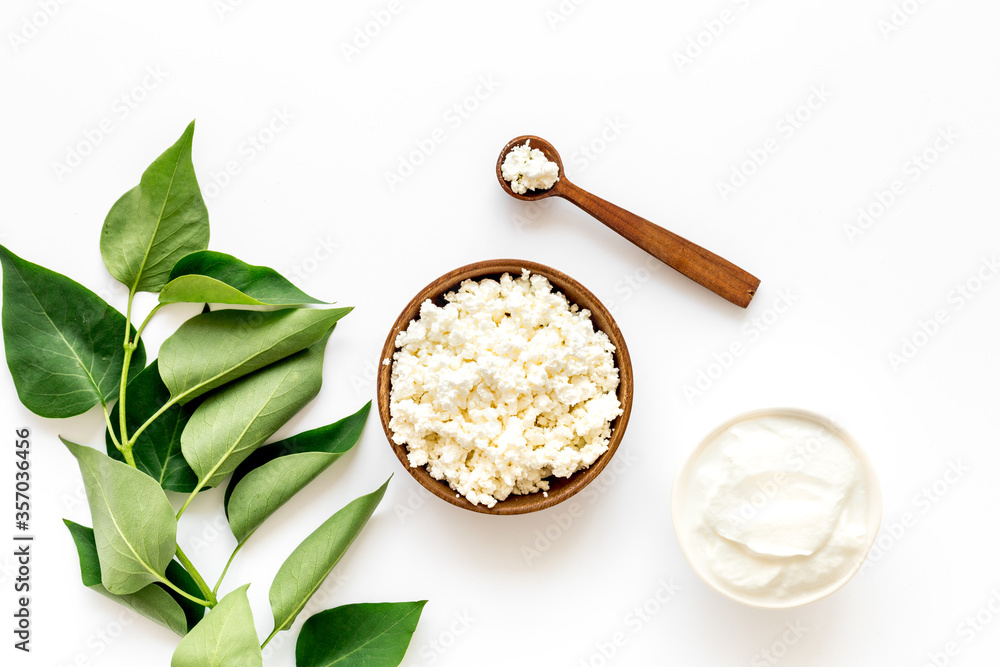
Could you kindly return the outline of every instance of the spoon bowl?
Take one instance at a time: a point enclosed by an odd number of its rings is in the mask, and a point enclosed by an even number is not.
[[[559,194],[561,190],[560,186],[564,179],[564,172],[563,163],[558,152],[552,144],[538,136],[530,135],[522,135],[508,142],[501,152],[496,165],[496,173],[499,183],[506,193],[515,198],[524,201],[535,201]],[[542,190],[529,190],[524,194],[519,194],[513,191],[509,182],[505,180],[502,174],[502,166],[507,156],[512,149],[523,144],[530,140],[530,148],[541,150],[547,160],[556,163],[559,169],[559,180],[550,188]]]
[[[506,194],[523,201],[535,201],[554,196],[565,198],[585,211],[625,238],[674,269],[738,306],[746,309],[755,294],[760,282],[758,278],[721,257],[645,219],[600,198],[575,185],[567,179],[559,153],[551,143],[536,135],[522,135],[508,142],[500,153],[496,168],[498,181]],[[540,150],[548,160],[556,163],[559,169],[559,178],[553,186],[545,190],[529,190],[522,194],[515,193],[502,174],[502,164],[511,150],[529,140],[531,148]]]

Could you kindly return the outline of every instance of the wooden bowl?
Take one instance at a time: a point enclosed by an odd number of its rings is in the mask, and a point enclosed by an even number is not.
[[[633,375],[629,354],[622,334],[607,308],[588,290],[568,275],[544,265],[523,260],[500,259],[483,261],[461,267],[442,276],[425,287],[408,303],[391,328],[383,348],[378,369],[377,388],[378,411],[389,444],[404,467],[418,482],[436,496],[456,506],[479,513],[499,515],[523,514],[554,506],[582,490],[607,466],[623,438],[631,411],[633,394]],[[429,299],[442,306],[445,302],[442,295],[457,289],[466,279],[499,278],[504,272],[518,277],[523,269],[546,277],[556,290],[564,294],[570,301],[591,312],[591,319],[597,329],[605,333],[615,347],[614,359],[619,372],[618,397],[623,413],[612,422],[608,448],[589,468],[578,471],[567,478],[549,477],[550,487],[546,496],[541,492],[525,495],[513,495],[489,508],[481,504],[476,506],[452,489],[446,481],[434,479],[424,467],[412,468],[408,462],[406,446],[393,443],[389,412],[392,365],[396,336],[418,317],[421,304]]]

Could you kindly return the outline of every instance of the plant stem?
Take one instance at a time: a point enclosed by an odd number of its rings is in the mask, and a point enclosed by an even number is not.
[[[111,423],[110,414],[107,408],[107,404],[102,401],[101,405],[110,436],[115,447],[120,451],[123,449],[115,433]]]
[[[179,545],[176,546],[176,554],[178,559],[195,581],[199,588],[212,604],[207,606],[214,606],[217,602],[214,592],[210,590],[207,584],[194,565],[187,557]]]
[[[204,607],[211,608],[215,606],[218,603],[214,601],[203,600],[192,595],[181,589],[164,577],[159,582],[166,586],[180,595],[191,601]]]
[[[127,461],[132,459],[131,465],[135,467],[134,460],[131,454],[132,445],[129,441],[126,420],[126,387],[128,379],[131,359],[133,352],[136,348],[136,343],[131,342],[131,313],[135,290],[134,286],[130,289],[127,304],[124,343],[124,358],[121,378],[119,400],[119,424],[121,440],[124,445],[123,452]]]
[[[138,329],[135,338],[137,343],[147,325],[152,318],[165,304],[159,302],[150,312],[145,319],[141,324]]]
[[[130,449],[132,445],[134,445],[139,435],[154,421],[168,409],[177,403],[180,397],[172,397],[160,408],[144,423],[133,433],[127,444]]]
[[[137,330],[134,340],[130,340],[131,326],[131,309],[134,291],[130,291],[126,319],[126,339],[124,345],[125,354],[123,366],[119,400],[119,416],[122,444],[119,445],[115,437],[113,430],[109,428],[116,445],[132,467],[136,467],[132,453],[132,449],[140,433],[146,428],[169,407],[174,403],[169,402],[159,410],[148,420],[129,438],[127,431],[125,406],[126,398],[126,388],[128,380],[131,358],[138,345],[142,332],[153,316],[164,304],[160,303],[153,308]]]
[[[222,460],[209,470],[205,472],[198,482],[196,486],[177,513],[175,517],[179,520],[181,516],[194,498],[202,489],[218,470],[222,464]]]
[[[222,582],[235,558],[246,542],[246,539],[238,544],[230,556],[224,569],[221,574],[217,583],[212,591],[213,595],[217,595]]]
[[[279,628],[275,628],[262,644],[260,649],[263,650],[275,635],[280,631]]]
[[[182,514],[184,513],[188,506],[204,486],[203,482],[199,481],[196,487],[190,494],[176,514],[176,518],[179,520]]]

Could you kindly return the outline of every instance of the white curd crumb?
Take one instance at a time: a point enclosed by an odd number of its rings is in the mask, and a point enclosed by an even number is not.
[[[470,502],[490,507],[509,496],[548,490],[550,476],[565,477],[591,465],[608,447],[612,421],[622,413],[617,394],[619,375],[613,359],[614,346],[603,331],[595,331],[589,312],[573,305],[543,277],[525,271],[516,279],[505,273],[500,280],[465,281],[457,291],[446,294],[443,308],[428,300],[422,304],[419,317],[398,335],[393,359],[389,423],[394,443],[407,446],[410,466],[425,466],[433,478],[443,480]]]
[[[529,190],[546,190],[552,187],[559,179],[559,171],[558,164],[547,159],[542,151],[538,149],[530,149],[530,139],[523,144],[516,146],[508,152],[501,167],[501,172],[504,179],[509,182],[513,191],[518,194],[524,194]]]

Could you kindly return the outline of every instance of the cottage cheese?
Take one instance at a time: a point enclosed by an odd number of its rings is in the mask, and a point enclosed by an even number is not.
[[[529,190],[545,190],[551,188],[559,179],[559,168],[557,163],[548,160],[540,149],[530,149],[530,140],[526,140],[524,144],[516,146],[508,152],[501,167],[501,172],[504,179],[509,182],[513,191],[518,194],[524,194]]]
[[[428,300],[422,304],[419,317],[397,336],[393,361],[390,400],[390,427],[395,443],[407,446],[410,466],[425,466],[434,478],[441,479],[474,504],[492,506],[509,496],[548,490],[547,476],[566,477],[590,465],[609,447],[610,422],[623,413],[616,393],[619,379],[613,357],[614,347],[605,333],[594,330],[589,311],[580,309],[554,290],[546,277],[524,271],[518,279],[505,274],[498,280],[465,281],[457,291],[447,294],[443,308]]]

